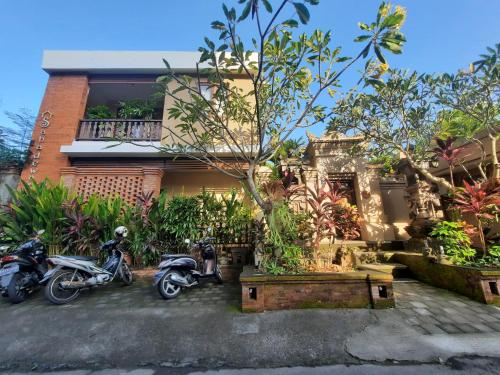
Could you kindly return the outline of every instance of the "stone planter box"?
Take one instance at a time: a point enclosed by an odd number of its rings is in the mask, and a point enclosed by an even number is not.
[[[253,268],[247,265],[240,276],[240,280],[242,287],[242,312],[261,312],[267,310],[298,309],[303,308],[374,308],[378,309],[394,307],[394,301],[392,283],[393,279],[392,275],[373,272],[319,273],[292,275],[281,275],[277,276],[266,274],[256,274]]]
[[[238,281],[243,268],[243,265],[239,264],[235,265],[221,265],[219,266],[221,270],[223,282],[230,283],[237,283]]]
[[[447,264],[437,263],[434,258],[426,257],[420,254],[410,253],[396,253],[392,256],[392,260],[406,265],[413,277],[420,281],[445,289],[459,293],[479,302],[495,305],[500,307],[500,269],[480,269],[472,267],[465,267]]]

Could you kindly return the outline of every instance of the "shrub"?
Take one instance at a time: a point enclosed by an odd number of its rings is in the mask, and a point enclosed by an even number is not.
[[[455,222],[441,221],[435,225],[434,229],[430,234],[440,240],[444,249],[446,255],[450,256],[454,264],[464,265],[473,260],[473,259],[476,254],[475,250],[471,246],[471,242],[470,238],[466,233],[464,229],[466,224],[462,222]]]

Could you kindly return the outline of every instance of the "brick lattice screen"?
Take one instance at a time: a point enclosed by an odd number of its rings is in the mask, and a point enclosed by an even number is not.
[[[141,193],[143,188],[144,176],[128,176],[106,175],[95,175],[93,176],[78,176],[76,182],[77,192],[85,197],[87,197],[92,194],[96,193],[102,196],[115,196],[119,195],[131,204],[135,204],[136,202],[137,195]]]
[[[128,203],[133,204],[137,204],[137,196],[144,192],[152,192],[156,196],[160,193],[161,181],[163,175],[163,171],[157,168],[125,167],[69,167],[61,169],[61,176],[64,184],[85,197],[95,194],[102,196],[120,196]]]

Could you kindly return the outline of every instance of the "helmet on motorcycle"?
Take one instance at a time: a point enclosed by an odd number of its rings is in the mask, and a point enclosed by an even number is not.
[[[115,229],[114,233],[116,237],[123,238],[127,237],[128,233],[128,229],[124,226],[120,226]]]

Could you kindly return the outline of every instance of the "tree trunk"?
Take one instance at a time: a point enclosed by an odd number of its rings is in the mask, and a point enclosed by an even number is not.
[[[479,237],[481,245],[481,247],[483,251],[483,255],[485,258],[488,254],[486,247],[485,239],[483,231],[483,227],[480,218],[477,218],[478,222],[477,228],[478,226]]]
[[[257,204],[262,210],[264,215],[267,217],[272,211],[272,206],[273,208],[272,202],[264,200],[261,195],[255,183],[255,165],[251,165],[247,171],[247,175],[245,181],[249,192]]]
[[[451,164],[449,164],[449,168],[450,182],[452,187],[455,188],[454,182],[453,169],[453,165]]]
[[[500,165],[498,160],[497,151],[497,146],[496,144],[498,140],[498,136],[489,133],[489,137],[491,141],[491,157],[493,168],[492,172],[491,179],[493,182],[497,182],[500,177]]]
[[[432,175],[429,171],[424,168],[420,167],[410,156],[405,153],[404,153],[410,165],[419,172],[428,180],[447,190],[449,192],[453,192],[454,190],[454,186],[447,181],[446,179]]]

